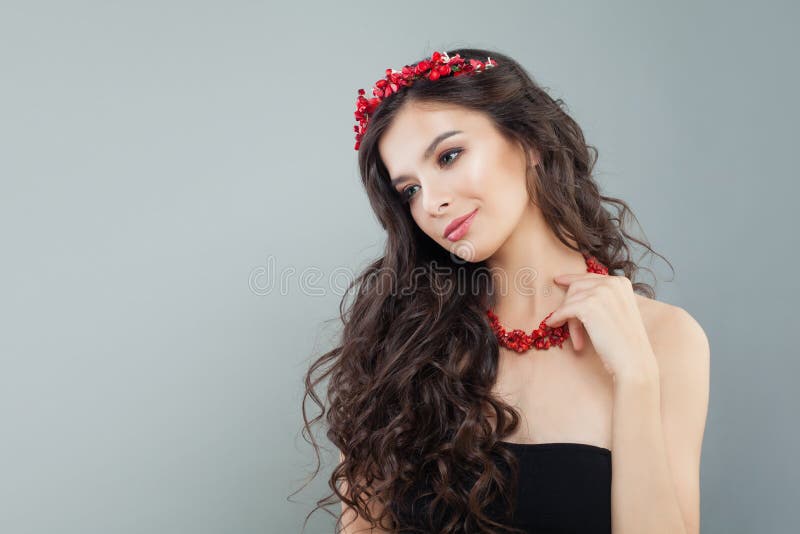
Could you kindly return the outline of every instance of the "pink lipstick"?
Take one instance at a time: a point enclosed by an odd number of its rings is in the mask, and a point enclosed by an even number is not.
[[[464,216],[455,219],[448,224],[444,232],[443,236],[447,239],[454,242],[462,238],[468,231],[472,221],[477,213],[477,207],[475,210]]]

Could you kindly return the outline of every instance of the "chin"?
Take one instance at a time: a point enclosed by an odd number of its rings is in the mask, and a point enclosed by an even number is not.
[[[456,242],[447,242],[445,248],[450,254],[452,259],[455,261],[474,263],[482,262],[491,256],[491,252],[480,246],[476,242],[469,239],[463,239]]]

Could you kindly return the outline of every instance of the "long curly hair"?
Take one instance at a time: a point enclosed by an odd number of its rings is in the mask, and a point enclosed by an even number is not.
[[[383,100],[371,119],[358,151],[359,172],[371,206],[387,236],[384,253],[351,282],[338,310],[343,326],[340,344],[314,361],[305,376],[305,393],[302,403],[304,437],[314,448],[319,472],[320,453],[311,426],[326,419],[328,439],[339,449],[342,458],[327,480],[332,493],[320,500],[306,518],[318,509],[343,502],[376,527],[390,532],[467,533],[524,532],[508,525],[517,494],[517,459],[497,442],[517,429],[521,414],[491,393],[498,371],[499,348],[485,311],[494,302],[491,276],[476,276],[487,264],[460,261],[421,231],[389,183],[389,174],[376,147],[379,139],[403,105],[412,102],[457,105],[486,114],[504,137],[538,153],[541,161],[533,165],[529,156],[528,194],[542,212],[550,229],[566,246],[597,258],[612,273],[630,278],[635,291],[653,300],[656,294],[650,285],[632,280],[641,268],[633,261],[627,238],[654,252],[647,243],[626,233],[626,215],[633,213],[624,201],[601,194],[592,174],[598,150],[587,143],[578,124],[569,116],[561,99],[552,99],[515,60],[495,50],[463,48],[447,52],[468,59],[494,58],[498,65],[478,75],[422,79]],[[305,404],[310,397],[320,412],[309,420]],[[327,408],[315,389],[327,379]],[[603,203],[618,207],[614,215]],[[339,517],[336,532],[346,526]],[[413,515],[415,525],[402,523]]]

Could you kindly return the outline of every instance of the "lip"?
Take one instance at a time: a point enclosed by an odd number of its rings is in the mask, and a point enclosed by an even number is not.
[[[476,208],[475,210],[463,216],[457,218],[451,221],[444,230],[443,237],[451,241],[456,241],[462,237],[467,231],[478,209]]]

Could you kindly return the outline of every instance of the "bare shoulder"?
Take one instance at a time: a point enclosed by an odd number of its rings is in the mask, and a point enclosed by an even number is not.
[[[634,293],[643,321],[648,332],[648,334],[652,334],[651,329],[657,326],[658,322],[655,320],[659,314],[663,313],[672,305],[653,299],[649,298],[637,293]]]
[[[708,338],[704,330],[697,320],[686,310],[678,306],[637,295],[641,314],[662,375],[675,373],[682,375],[687,372],[701,372],[707,367],[710,356],[710,348]]]

